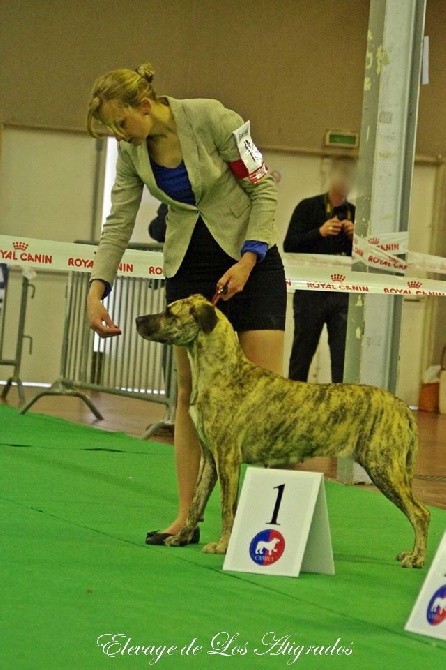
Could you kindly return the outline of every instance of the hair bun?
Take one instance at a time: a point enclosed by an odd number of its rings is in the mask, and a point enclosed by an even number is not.
[[[142,77],[147,80],[148,83],[151,83],[153,80],[155,72],[151,64],[149,63],[145,63],[136,68],[136,72]]]

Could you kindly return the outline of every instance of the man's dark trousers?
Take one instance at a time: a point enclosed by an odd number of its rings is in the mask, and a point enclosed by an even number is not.
[[[343,382],[344,361],[349,294],[319,291],[303,291],[297,290],[294,296],[294,340],[290,358],[289,373],[289,378],[298,381],[307,381],[311,363],[317,348],[324,325],[327,326],[329,344],[331,359],[331,375],[333,383]]]

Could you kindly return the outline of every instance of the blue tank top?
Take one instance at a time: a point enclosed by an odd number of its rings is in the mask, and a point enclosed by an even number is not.
[[[158,164],[150,157],[151,166],[154,174],[155,180],[159,188],[165,192],[168,196],[177,201],[192,205],[196,204],[195,198],[184,161],[181,161],[180,165],[174,168],[169,168]]]

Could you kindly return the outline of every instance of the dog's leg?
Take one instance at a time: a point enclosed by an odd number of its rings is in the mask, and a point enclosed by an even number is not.
[[[403,503],[407,511],[403,510],[413,526],[415,534],[415,541],[412,551],[401,552],[396,556],[397,560],[401,562],[402,567],[411,567],[420,568],[424,566],[426,558],[427,542],[428,531],[430,520],[430,513],[425,506],[420,503],[413,495],[411,489]]]
[[[226,552],[234,521],[237,499],[240,472],[241,460],[239,454],[226,454],[222,463],[217,462],[217,467],[220,484],[220,490],[222,514],[222,531],[219,541],[206,544],[202,552],[209,553],[225,554]]]
[[[200,487],[202,478],[205,470],[205,464],[206,462],[204,457],[203,456],[204,450],[202,446],[202,456],[200,460],[199,474],[198,475],[196,488],[198,489]],[[204,507],[202,513],[198,519],[198,522],[203,522],[204,520]]]
[[[217,480],[217,472],[215,462],[212,455],[209,450],[202,446],[202,461],[193,500],[191,504],[185,524],[180,533],[171,537],[166,540],[165,544],[172,546],[184,546],[190,541],[197,523],[202,519],[206,505]]]
[[[428,529],[430,518],[430,512],[414,497],[411,487],[410,479],[405,469],[398,464],[388,462],[371,464],[364,461],[360,464],[365,468],[373,482],[387,498],[395,504],[406,516],[410,522],[415,532],[415,541],[412,551],[402,552],[397,556],[397,560],[401,561],[403,567],[411,567],[422,568],[425,562]]]

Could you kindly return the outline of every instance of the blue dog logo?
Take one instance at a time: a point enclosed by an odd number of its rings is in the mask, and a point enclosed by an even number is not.
[[[446,620],[446,585],[442,585],[433,595],[428,605],[427,610],[427,620],[430,625],[435,626],[440,624]]]
[[[271,565],[280,559],[285,549],[285,540],[282,534],[276,530],[272,529],[267,529],[258,533],[251,541],[249,549],[251,559],[257,564],[263,566]]]

